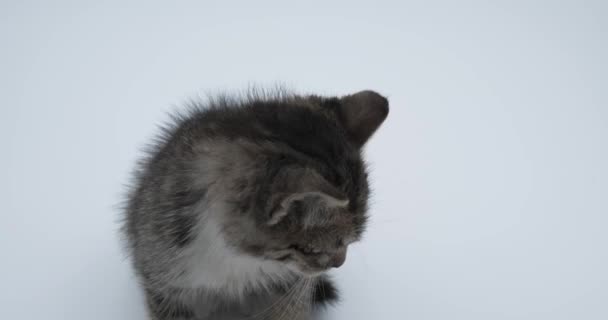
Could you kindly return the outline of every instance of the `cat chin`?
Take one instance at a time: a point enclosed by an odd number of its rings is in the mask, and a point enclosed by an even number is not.
[[[326,273],[325,269],[324,271],[313,272],[305,273],[304,274],[305,277],[312,278],[316,278],[320,276],[321,276]]]
[[[303,268],[293,263],[287,263],[286,265],[289,270],[294,272],[300,276],[308,278],[315,278],[320,276],[326,273],[328,271],[326,270],[312,270],[308,268],[306,270]]]

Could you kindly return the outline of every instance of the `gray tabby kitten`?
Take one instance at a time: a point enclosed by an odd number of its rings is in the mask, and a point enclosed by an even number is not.
[[[144,287],[151,318],[156,320],[199,319],[310,319],[312,309],[337,300],[337,290],[323,272],[344,264],[348,245],[360,239],[365,227],[369,193],[367,175],[361,149],[388,115],[388,100],[373,91],[363,91],[343,97],[300,96],[281,92],[273,94],[253,94],[241,99],[226,97],[211,100],[207,105],[194,105],[189,112],[176,117],[139,165],[126,205],[124,230],[135,269]]]

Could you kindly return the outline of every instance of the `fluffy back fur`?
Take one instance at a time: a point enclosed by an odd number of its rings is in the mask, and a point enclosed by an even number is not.
[[[124,230],[135,269],[145,289],[151,317],[155,319],[308,319],[312,306],[334,301],[337,297],[334,285],[323,275],[326,270],[343,264],[349,244],[360,239],[365,228],[369,190],[365,165],[360,150],[388,115],[388,101],[373,91],[363,91],[346,97],[303,96],[281,92],[274,94],[250,94],[244,98],[218,97],[205,104],[194,104],[185,112],[176,116],[140,163],[126,203]]]

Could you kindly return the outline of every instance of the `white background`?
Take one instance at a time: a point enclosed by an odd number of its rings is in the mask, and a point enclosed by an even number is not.
[[[0,6],[0,319],[118,319],[146,319],[143,301],[117,236],[119,213],[116,208],[140,147],[153,136],[168,111],[207,90],[240,90],[253,83],[267,85],[282,82],[304,92],[347,94],[362,89],[375,89],[389,96],[392,110],[387,121],[367,147],[375,193],[371,214],[373,219],[366,239],[352,250],[346,265],[334,273],[343,291],[343,303],[329,311],[325,318],[342,320],[375,319],[608,319],[608,4],[601,1],[369,1],[363,4],[355,1],[115,1],[1,1]]]

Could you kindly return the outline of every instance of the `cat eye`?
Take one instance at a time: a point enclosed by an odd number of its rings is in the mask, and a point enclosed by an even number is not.
[[[303,246],[295,244],[290,246],[290,249],[292,249],[306,255],[316,255],[321,253],[321,249],[320,251],[319,249],[308,245]]]

